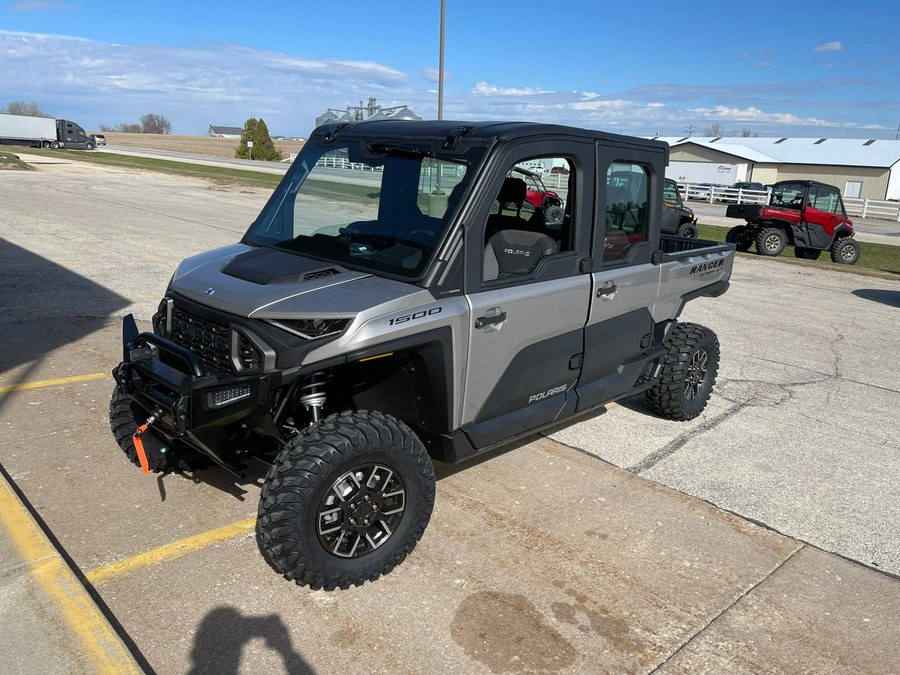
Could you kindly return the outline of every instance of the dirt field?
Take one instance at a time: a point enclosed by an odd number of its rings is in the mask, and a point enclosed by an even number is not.
[[[102,132],[105,136],[109,145],[128,147],[154,149],[199,154],[211,156],[233,158],[238,144],[238,139],[203,136],[147,134],[112,132]],[[291,153],[297,153],[303,145],[303,141],[274,140],[276,148],[281,151],[284,158],[288,158]]]

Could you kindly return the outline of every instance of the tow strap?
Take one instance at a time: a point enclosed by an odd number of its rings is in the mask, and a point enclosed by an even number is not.
[[[141,437],[151,424],[156,421],[155,416],[151,416],[145,423],[137,428],[133,435],[133,440],[141,468],[145,476],[148,475],[149,469],[149,464]]]

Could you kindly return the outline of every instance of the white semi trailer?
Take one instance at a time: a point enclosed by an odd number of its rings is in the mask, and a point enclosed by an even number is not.
[[[83,150],[93,150],[95,146],[95,140],[86,134],[83,128],[77,124],[68,120],[42,117],[15,115],[2,113],[0,117],[0,145],[16,145],[33,147],[78,149]]]

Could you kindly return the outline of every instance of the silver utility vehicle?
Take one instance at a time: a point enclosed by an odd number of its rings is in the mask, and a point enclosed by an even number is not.
[[[677,321],[686,301],[727,291],[735,245],[661,235],[667,144],[554,124],[381,120],[322,126],[315,131],[241,242],[186,259],[175,272],[148,332],[140,332],[130,314],[123,323],[124,360],[116,369],[110,413],[112,432],[129,458],[149,471],[191,470],[211,461],[242,477],[252,457],[269,464],[258,507],[257,542],[270,565],[287,578],[314,588],[345,588],[390,572],[413,549],[429,522],[436,492],[432,459],[454,464],[621,398],[643,392],[657,414],[676,420],[693,419],[705,409],[717,373],[720,345],[711,329]],[[537,164],[566,168],[555,175],[553,213],[522,208],[527,190],[515,167]]]

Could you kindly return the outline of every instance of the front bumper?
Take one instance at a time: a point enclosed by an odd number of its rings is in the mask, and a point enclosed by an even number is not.
[[[117,387],[122,394],[130,397],[150,416],[155,416],[154,430],[167,438],[181,440],[209,454],[207,444],[200,440],[201,434],[218,431],[238,421],[246,420],[250,427],[255,426],[264,415],[270,393],[282,384],[279,371],[243,376],[235,376],[214,371],[208,367],[190,350],[156,333],[139,332],[133,316],[128,314],[123,320],[123,360],[113,371]]]

